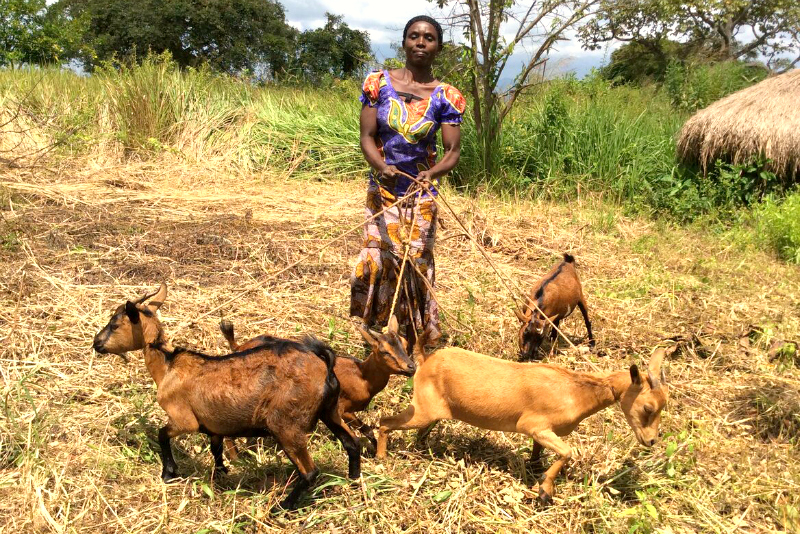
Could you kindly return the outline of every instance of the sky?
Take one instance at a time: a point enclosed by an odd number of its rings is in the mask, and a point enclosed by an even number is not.
[[[343,16],[344,21],[351,28],[369,32],[374,53],[379,62],[388,57],[392,57],[396,54],[391,48],[391,43],[400,43],[403,26],[411,17],[422,14],[428,15],[438,20],[442,19],[445,12],[439,10],[435,2],[424,0],[405,0],[401,2],[391,3],[381,0],[280,0],[285,9],[287,22],[300,30],[314,29],[324,25],[326,12]],[[574,72],[580,78],[587,74],[592,67],[599,67],[607,60],[614,46],[596,51],[587,51],[582,49],[579,42],[573,37],[567,41],[558,43],[551,53],[547,68],[549,73],[559,73]],[[530,55],[521,50],[513,55],[500,82],[501,86],[509,84]]]

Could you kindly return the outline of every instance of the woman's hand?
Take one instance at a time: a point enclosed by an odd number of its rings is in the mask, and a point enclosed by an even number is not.
[[[396,178],[398,175],[398,169],[393,165],[387,165],[382,169],[380,170],[380,174],[387,178]]]
[[[432,185],[435,185],[435,177],[434,179],[430,170],[424,170],[419,172],[417,176],[417,180],[421,182],[424,186],[429,187]]]

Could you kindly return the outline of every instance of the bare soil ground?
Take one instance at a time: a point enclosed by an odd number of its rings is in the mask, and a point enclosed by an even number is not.
[[[217,324],[222,317],[234,321],[241,340],[263,332],[288,337],[308,332],[329,340],[339,352],[362,356],[363,346],[347,315],[350,271],[361,242],[358,231],[278,276],[271,276],[361,221],[365,185],[246,174],[166,160],[117,166],[72,161],[50,170],[0,169],[0,498],[0,532],[532,532],[764,532],[800,530],[800,375],[796,351],[777,342],[800,339],[800,269],[736,244],[732,237],[622,216],[617,210],[589,200],[568,206],[445,194],[506,277],[527,288],[568,250],[577,257],[597,337],[597,354],[574,351],[562,340],[547,360],[588,371],[587,357],[609,371],[643,360],[660,342],[671,349],[666,367],[672,395],[662,420],[662,442],[648,451],[637,444],[617,406],[594,415],[568,438],[576,457],[558,480],[554,505],[542,508],[536,501],[538,471],[525,462],[531,441],[519,435],[484,431],[456,422],[440,423],[422,443],[412,433],[393,435],[387,461],[364,458],[362,482],[347,481],[345,452],[322,427],[311,439],[311,451],[322,473],[302,510],[273,517],[267,512],[294,482],[292,465],[269,439],[234,463],[229,475],[213,474],[207,439],[199,435],[175,441],[176,457],[185,480],[162,485],[155,435],[165,419],[139,353],[123,358],[93,354],[90,341],[117,304],[166,282],[171,293],[160,315],[174,343],[216,353],[225,352]],[[438,290],[447,342],[503,358],[515,359],[517,323],[507,290],[447,213],[437,246]],[[367,421],[402,410],[410,398],[411,385],[398,376],[375,400]],[[561,324],[573,341],[580,344],[585,332],[579,315]],[[243,286],[254,290],[225,305]]]

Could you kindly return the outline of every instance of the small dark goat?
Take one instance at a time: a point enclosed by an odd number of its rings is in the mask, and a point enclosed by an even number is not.
[[[201,432],[209,435],[216,468],[226,471],[222,458],[223,437],[252,436],[273,436],[302,475],[280,507],[296,509],[299,497],[315,481],[318,471],[307,449],[308,436],[320,418],[342,443],[349,457],[349,478],[360,477],[360,449],[357,442],[343,425],[336,408],[340,385],[332,369],[337,359],[331,348],[322,342],[310,337],[301,342],[265,337],[259,346],[223,356],[209,356],[198,352],[172,347],[166,338],[156,312],[166,298],[167,286],[162,284],[158,292],[118,306],[108,324],[95,336],[93,346],[96,352],[120,354],[142,348],[147,369],[157,385],[157,400],[168,416],[168,423],[158,432],[163,465],[162,479],[167,482],[177,477],[177,466],[172,455],[170,440],[183,434]]]
[[[386,387],[391,375],[413,376],[416,370],[416,366],[407,353],[404,339],[398,335],[398,324],[394,315],[389,322],[387,333],[383,334],[360,327],[359,331],[363,338],[373,348],[370,354],[364,361],[351,357],[340,357],[336,359],[334,371],[340,384],[340,391],[338,405],[338,413],[345,425],[353,431],[359,431],[368,439],[374,448],[377,444],[372,427],[362,421],[355,413],[366,409],[373,397]],[[260,335],[240,345],[236,343],[233,324],[228,321],[221,321],[220,328],[231,349],[237,351],[257,347],[270,337]],[[229,456],[235,454],[235,449],[228,447]]]
[[[520,359],[530,359],[535,358],[549,326],[548,318],[557,328],[561,320],[569,316],[577,306],[580,310],[583,316],[588,334],[590,348],[594,348],[595,344],[582,287],[574,263],[574,257],[565,252],[563,261],[551,269],[547,275],[538,281],[532,290],[522,311],[515,309],[515,313],[522,324],[519,333]],[[556,340],[558,333],[554,328],[551,332],[551,339]],[[531,306],[531,302],[535,303],[541,313]]]

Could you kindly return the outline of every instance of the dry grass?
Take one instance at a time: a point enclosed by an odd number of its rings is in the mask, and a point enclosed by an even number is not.
[[[766,532],[800,529],[800,454],[797,449],[800,374],[793,354],[767,356],[773,339],[797,340],[800,329],[800,270],[699,231],[672,228],[625,217],[601,204],[552,205],[487,198],[448,197],[506,275],[527,287],[567,250],[576,255],[596,330],[600,357],[591,356],[605,370],[624,368],[667,337],[678,341],[667,364],[672,397],[662,420],[664,441],[649,451],[637,445],[617,407],[589,418],[568,440],[577,456],[558,483],[554,506],[540,509],[535,501],[537,472],[523,460],[531,443],[519,435],[482,431],[453,421],[439,424],[424,443],[416,444],[412,433],[394,435],[387,462],[365,458],[363,483],[347,482],[345,454],[323,429],[310,441],[322,473],[308,508],[272,518],[266,513],[292,482],[290,462],[269,442],[233,465],[230,475],[212,475],[207,440],[198,436],[177,440],[176,457],[186,481],[162,485],[155,435],[164,418],[139,353],[123,359],[92,354],[91,339],[117,303],[166,281],[171,293],[160,315],[173,341],[219,354],[224,348],[216,325],[222,316],[235,322],[241,339],[264,332],[287,336],[306,331],[330,339],[338,351],[361,355],[363,349],[348,318],[348,276],[360,244],[357,234],[272,280],[272,274],[358,222],[363,213],[364,185],[243,174],[163,160],[111,167],[76,160],[51,171],[3,170],[0,176],[0,375],[0,532],[268,532],[291,531],[358,532],[648,532]],[[450,218],[437,244],[438,294],[447,316],[443,324],[451,343],[512,359],[517,326],[506,291]],[[399,411],[409,400],[410,387],[398,377],[376,399],[368,420]],[[563,343],[549,360],[585,370],[589,365]],[[209,316],[200,317],[242,287],[263,280],[258,289]],[[577,343],[584,334],[581,318],[570,318],[563,328]]]
[[[757,157],[762,156],[770,160],[769,167],[782,176],[793,177],[800,173],[800,132],[797,127],[797,102],[800,97],[800,69],[795,69],[778,76],[769,78],[717,101],[694,115],[684,125],[678,137],[678,152],[681,157],[699,162],[705,170],[719,158],[736,163],[746,163]]]

